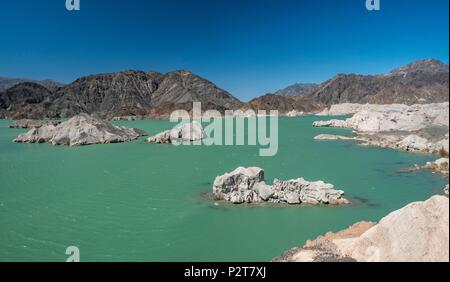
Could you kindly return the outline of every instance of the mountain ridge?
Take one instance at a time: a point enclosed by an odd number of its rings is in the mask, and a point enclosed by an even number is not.
[[[189,71],[181,70],[165,73],[130,70],[120,72],[98,74],[81,77],[71,83],[52,91],[46,92],[35,83],[19,84],[0,94],[0,115],[4,117],[21,118],[68,118],[80,113],[95,114],[102,117],[111,118],[117,114],[126,113],[130,115],[146,115],[156,111],[161,114],[168,115],[171,111],[179,109],[178,104],[188,110],[188,104],[197,101],[203,102],[207,109],[219,109],[224,110],[238,107],[241,103],[238,99],[215,85],[211,82],[196,75]],[[33,89],[38,92],[45,93],[45,98],[37,103],[30,103],[21,107],[15,107],[24,102],[20,98],[24,89]],[[17,96],[17,102],[10,98]]]
[[[29,79],[25,78],[16,78],[4,77],[0,76],[0,92],[6,91],[6,90],[11,88],[19,84],[27,82],[31,82],[39,84],[49,89],[53,89],[54,90],[58,88],[63,86],[64,84],[52,79],[38,80]]]
[[[296,83],[294,84],[289,86],[283,89],[277,91],[272,94],[274,94],[280,96],[286,96],[291,97],[314,91],[319,85],[320,84],[312,83]]]
[[[387,74],[377,75],[343,74],[339,74],[319,85],[315,91],[305,94],[307,98],[324,104],[328,106],[341,103],[361,103],[384,104],[400,103],[407,104],[444,102],[448,101],[449,77],[449,70],[447,65],[437,60],[432,59],[430,60],[418,60],[399,68],[393,70]]]
[[[334,104],[347,103],[357,103],[388,104],[397,103],[408,104],[446,102],[449,100],[449,66],[437,60],[419,60],[395,69],[388,73],[380,75],[339,74],[301,94],[294,96],[286,96],[274,94],[267,94],[253,99],[247,103],[243,103],[231,94],[209,81],[187,70],[178,70],[166,73],[151,71],[127,70],[119,72],[98,74],[81,77],[69,84],[56,88],[47,88],[34,82],[25,82],[16,85],[0,93],[0,118],[26,118],[41,119],[48,118],[67,118],[82,113],[94,114],[106,118],[113,118],[123,116],[134,116],[154,118],[167,118],[172,111],[181,109],[191,111],[193,102],[202,102],[202,109],[223,111],[236,109],[277,110],[282,114],[293,111],[302,112],[317,112]]]

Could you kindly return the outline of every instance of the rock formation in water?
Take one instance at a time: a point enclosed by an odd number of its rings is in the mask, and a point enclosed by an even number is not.
[[[449,173],[449,158],[441,158],[437,160],[432,162],[427,162],[423,167],[423,168],[428,169],[434,172],[440,173],[446,175],[450,174]]]
[[[173,129],[162,132],[154,136],[148,138],[148,142],[152,143],[163,144],[173,144],[176,142],[191,142],[201,140],[207,137],[205,132],[201,124],[194,121],[194,122],[185,124],[178,126]]]
[[[314,137],[314,140],[341,140],[358,141],[364,141],[364,139],[360,139],[357,137],[350,137],[337,135],[327,134],[321,134]]]
[[[289,251],[274,260],[280,262],[300,262],[333,261],[385,262],[449,262],[449,198],[444,196],[435,196],[426,201],[413,203],[384,217],[378,224],[363,222],[355,225],[346,230],[336,233],[329,233],[309,242],[302,248],[296,248]]]
[[[76,146],[96,144],[101,144],[125,142],[134,140],[141,136],[145,136],[146,133],[138,129],[130,128],[119,126],[114,126],[107,122],[86,114],[80,114],[56,126],[52,125],[44,125],[38,128],[34,128],[16,138],[13,142],[22,143],[49,143],[53,145]]]
[[[11,128],[24,129],[39,128],[45,125],[51,125],[56,126],[60,124],[61,123],[60,121],[52,120],[42,120],[24,119],[20,119],[22,120],[17,120],[12,123],[9,127]]]
[[[406,106],[408,105],[361,105],[353,116],[345,120],[341,120],[317,121],[312,124],[316,127],[336,127],[351,128],[357,132],[357,139],[361,141],[366,145],[385,147],[402,150],[424,152],[444,155],[448,155],[449,149],[449,103],[444,103]]]
[[[266,202],[271,203],[302,204],[331,204],[335,205],[340,204],[347,204],[350,202],[343,197],[344,191],[336,190],[332,184],[327,184],[322,181],[312,182],[307,181],[302,178],[285,181],[275,179],[272,185],[267,185],[264,180],[264,170],[257,167],[244,168],[240,167],[232,172],[217,177],[214,182],[213,189],[213,197],[218,200],[224,200],[235,204],[250,203],[262,203]]]

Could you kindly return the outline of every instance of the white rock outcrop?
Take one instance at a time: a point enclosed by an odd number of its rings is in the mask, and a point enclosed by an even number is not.
[[[137,129],[119,126],[115,126],[105,121],[91,116],[87,114],[80,114],[58,125],[44,125],[38,128],[34,128],[27,132],[18,136],[14,141],[18,143],[49,143],[53,145],[75,146],[112,143],[126,142],[134,140],[141,136],[147,135],[144,131]]]
[[[432,162],[427,162],[425,166],[423,168],[446,175],[450,174],[449,173],[449,158],[441,158],[437,160]]]
[[[266,202],[278,204],[278,203],[295,204],[336,204],[347,204],[350,202],[343,197],[344,192],[340,190],[336,190],[332,184],[327,184],[322,181],[312,182],[307,181],[302,178],[287,181],[275,180],[272,185],[267,185],[264,180],[264,170],[257,167],[244,168],[240,167],[232,172],[217,177],[214,182],[213,187],[213,197],[218,200],[224,200],[235,204],[250,203],[259,203]]]
[[[336,127],[353,129],[357,134],[358,138],[366,145],[385,147],[402,150],[422,152],[447,155],[449,151],[449,136],[448,132],[449,128],[449,102],[444,103],[417,105],[412,106],[395,104],[391,105],[368,105],[353,106],[352,109],[358,109],[352,117],[345,120],[339,120],[317,121],[313,123],[313,127]]]
[[[334,120],[322,121],[315,121],[313,124],[314,127],[331,127],[346,128],[350,127],[347,121],[346,120],[342,120],[332,119]]]
[[[338,250],[343,256],[349,256],[361,262],[449,262],[449,198],[441,196],[435,196],[424,202],[416,202],[390,214],[384,218],[376,225],[356,239],[350,239],[334,240]]]
[[[314,137],[314,140],[342,140],[357,141],[361,141],[361,139],[359,139],[356,137],[350,137],[337,135],[325,134],[321,134]]]
[[[164,131],[154,136],[148,138],[148,142],[152,143],[165,144],[172,144],[176,142],[191,142],[201,140],[207,137],[207,136],[201,124],[194,121],[194,122],[181,125],[176,127],[171,130]]]
[[[301,111],[293,110],[284,114],[286,115],[284,116],[289,117],[295,117],[302,116],[306,115],[305,112]]]
[[[377,105],[368,106],[359,111],[351,118],[347,120],[349,127],[361,132],[376,132],[399,131],[408,131],[408,132],[421,130],[431,125],[442,125],[441,118],[439,115],[443,115],[446,111],[448,116],[448,104],[437,104],[433,107],[427,107],[427,105],[408,106],[404,105],[393,105],[381,107]]]
[[[410,132],[424,129],[430,126],[449,126],[449,102],[444,103],[417,105],[410,106],[401,104],[383,105],[375,105],[369,104],[361,106],[352,117],[342,122],[333,121],[340,127],[348,127],[361,132],[377,132],[400,131],[406,131]],[[334,126],[329,123],[323,122],[324,126]],[[317,127],[321,123],[316,123]]]
[[[325,109],[325,110],[315,115],[320,116],[337,116],[350,115],[354,114],[360,110],[360,109],[366,105],[363,104],[344,103],[340,104],[332,105],[329,109]]]
[[[309,261],[348,261],[371,262],[449,262],[449,198],[444,196],[435,196],[426,201],[413,203],[384,217],[378,224],[363,222],[355,225],[346,230],[336,233],[329,233],[309,242],[302,248],[294,248],[275,260],[283,262],[290,261],[302,262]]]

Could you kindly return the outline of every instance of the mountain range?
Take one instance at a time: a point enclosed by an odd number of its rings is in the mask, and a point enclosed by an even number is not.
[[[0,77],[0,92],[4,91],[16,85],[27,82],[32,82],[38,84],[39,84],[51,90],[55,90],[58,88],[63,86],[63,84],[56,81],[50,79],[42,80],[35,80],[19,78],[14,78]]]
[[[319,85],[309,84],[297,84],[272,94],[267,94],[244,103],[211,82],[189,71],[183,70],[166,73],[136,71],[132,70],[107,74],[98,74],[80,78],[69,84],[65,85],[32,81],[24,81],[16,83],[8,82],[14,86],[0,92],[0,118],[31,118],[35,119],[50,118],[66,118],[81,113],[95,114],[101,117],[108,118],[124,116],[137,116],[149,118],[166,118],[175,109],[191,110],[193,102],[202,102],[202,110],[214,109],[222,112],[231,109],[278,110],[282,114],[295,110],[300,112],[317,112],[333,104],[344,103],[369,103],[382,104],[401,103],[406,104],[443,102],[449,100],[449,66],[437,60],[420,60],[394,70],[386,74],[376,75],[339,74]]]
[[[412,63],[400,68],[394,70],[386,74],[378,75],[339,74],[331,79],[321,84],[315,91],[306,94],[307,98],[320,102],[328,106],[333,104],[344,103],[362,103],[385,104],[401,103],[403,104],[430,103],[448,101],[449,97],[449,66],[437,60],[420,60]]]

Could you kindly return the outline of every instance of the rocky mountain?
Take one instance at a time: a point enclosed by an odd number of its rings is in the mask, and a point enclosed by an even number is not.
[[[305,94],[304,96],[314,101],[329,105],[344,103],[361,103],[384,104],[400,103],[405,104],[445,102],[449,100],[449,67],[440,61],[434,60],[420,60],[412,63],[408,65],[394,70],[388,74],[380,75],[370,75],[340,74],[320,85],[315,91]]]
[[[32,117],[47,118],[56,118],[71,117],[81,113],[88,113],[110,118],[115,116],[132,115],[147,115],[164,116],[176,109],[185,109],[189,110],[192,106],[192,102],[202,102],[203,109],[217,109],[222,110],[237,107],[242,103],[230,94],[208,81],[187,71],[178,71],[162,74],[155,72],[131,71],[126,71],[117,73],[93,75],[81,78],[52,92],[39,88],[37,84],[33,84],[35,94],[41,98],[30,103],[26,103],[19,107],[10,108],[19,102],[20,93],[22,88],[30,88],[30,84],[21,84],[8,90],[0,96],[0,109],[3,109],[3,116],[10,116],[16,118],[28,118]]]
[[[16,85],[27,82],[31,82],[39,84],[51,90],[55,90],[58,88],[63,86],[63,84],[56,81],[52,80],[49,79],[40,81],[28,79],[14,78],[0,77],[0,92],[4,91]]]
[[[393,70],[387,75],[392,75],[397,76],[395,75],[406,76],[413,75],[419,73],[437,74],[449,72],[449,66],[436,59],[430,59],[428,60],[419,60],[402,67]]]
[[[172,111],[181,109],[191,111],[193,102],[202,102],[202,110],[214,109],[223,112],[230,109],[277,110],[282,114],[300,112],[318,112],[331,105],[346,103],[390,104],[395,103],[408,104],[445,102],[449,100],[449,66],[437,60],[420,60],[382,75],[340,74],[317,86],[309,84],[298,84],[277,92],[283,95],[271,94],[256,98],[247,103],[242,103],[229,93],[219,88],[211,82],[185,70],[171,72],[164,74],[156,72],[131,71],[93,75],[80,78],[70,84],[60,87],[53,85],[45,87],[43,83],[29,82],[21,83],[0,93],[0,117],[19,118],[66,118],[82,113],[96,114],[106,118],[129,116],[136,116],[150,118],[167,118]],[[289,96],[300,92],[304,93],[294,96]]]
[[[21,118],[40,119],[50,105],[53,98],[52,92],[43,86],[32,82],[26,82],[14,86],[11,88],[0,94],[0,116],[15,118]]]
[[[276,92],[273,94],[280,96],[286,96],[291,97],[303,94],[312,92],[317,89],[318,85],[319,84],[305,83],[297,83],[295,84],[283,89]]]
[[[281,96],[273,94],[266,94],[266,95],[256,98],[247,103],[244,107],[244,109],[251,109],[255,111],[262,110],[278,110],[280,114],[284,114],[288,113],[292,111],[305,112],[314,112],[322,110],[325,106],[310,99],[306,99],[301,96],[297,97],[291,97]]]

